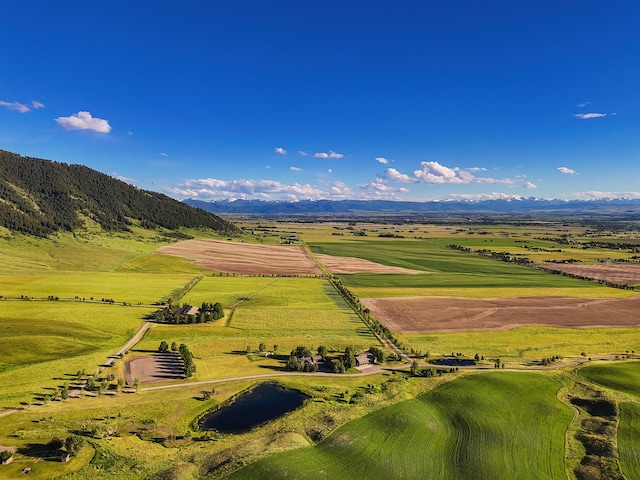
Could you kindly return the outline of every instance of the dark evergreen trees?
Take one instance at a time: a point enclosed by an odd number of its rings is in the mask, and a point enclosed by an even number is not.
[[[14,231],[44,237],[56,231],[71,231],[84,225],[83,217],[91,219],[107,230],[127,231],[135,220],[146,228],[163,227],[172,231],[181,227],[194,228],[210,228],[225,234],[236,234],[239,230],[235,226],[217,216],[186,204],[159,193],[142,190],[114,178],[81,165],[73,165],[26,157],[0,150],[0,225]]]

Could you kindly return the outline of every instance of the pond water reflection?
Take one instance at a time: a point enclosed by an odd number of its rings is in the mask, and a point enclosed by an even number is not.
[[[198,422],[199,427],[201,431],[214,430],[224,433],[243,433],[282,416],[298,408],[310,397],[296,390],[290,390],[273,383],[264,383],[249,391],[239,396],[233,403],[204,415]]]

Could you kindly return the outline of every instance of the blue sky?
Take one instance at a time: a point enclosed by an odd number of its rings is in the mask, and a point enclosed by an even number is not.
[[[0,148],[29,156],[82,164],[137,185],[179,198],[342,199],[475,199],[518,196],[551,198],[640,197],[640,3],[635,0],[599,1],[332,1],[134,1],[0,0]]]

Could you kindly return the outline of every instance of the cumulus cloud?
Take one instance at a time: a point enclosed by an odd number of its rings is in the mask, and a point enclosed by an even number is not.
[[[136,186],[137,184],[137,180],[132,178],[126,177],[113,172],[112,175],[115,178],[123,182]]]
[[[327,172],[331,174],[332,173],[332,169],[328,169]]]
[[[571,197],[580,200],[597,200],[620,199],[640,199],[640,192],[612,192],[590,191],[585,192],[577,192],[572,194]]]
[[[528,181],[523,184],[523,187],[529,189],[533,189],[538,188],[537,185],[536,185],[531,182]]]
[[[284,155],[286,155],[288,151],[281,147],[276,147],[274,151],[279,154]]]
[[[608,114],[600,113],[586,113],[582,114],[574,114],[574,118],[575,117],[579,119],[589,119],[606,117],[607,115]]]
[[[168,157],[168,154],[164,152],[161,152],[160,155],[164,157]]]
[[[375,158],[376,161],[382,164],[388,164],[388,160],[386,158],[382,157],[379,157]]]
[[[525,197],[519,195],[515,195],[498,192],[490,192],[492,193],[469,194],[450,194],[440,200],[471,201],[500,200],[505,200],[509,201],[514,200],[521,200]]]
[[[298,154],[302,156],[307,156],[308,154],[308,152],[302,151],[298,151]]]
[[[31,102],[31,106],[26,105],[16,101],[10,102],[0,100],[0,106],[7,108],[7,109],[17,111],[21,113],[27,113],[33,109],[37,109],[44,108],[44,104],[40,102],[35,100]]]
[[[227,198],[252,198],[256,197],[269,198],[276,196],[291,198],[314,198],[322,195],[322,191],[308,184],[285,184],[272,180],[264,180],[242,179],[229,181],[211,178],[191,179],[185,180],[175,187],[167,188],[167,192],[178,196],[204,199]]]
[[[303,169],[299,167],[293,166],[291,166],[290,169],[292,171],[302,171]]]
[[[434,161],[420,162],[421,169],[414,170],[413,175],[404,174],[393,168],[388,168],[382,175],[382,177],[400,183],[424,183],[433,185],[438,184],[467,184],[472,183],[505,184],[511,185],[515,182],[510,178],[500,179],[489,177],[480,177],[474,176],[472,172],[486,171],[486,169],[479,167],[474,167],[466,169],[462,169],[457,167],[451,168]]]
[[[470,183],[474,180],[474,176],[470,172],[456,168],[450,168],[433,161],[421,162],[422,170],[414,170],[413,175],[420,181],[429,184],[437,184],[450,183],[465,184]]]
[[[567,167],[563,166],[557,168],[557,171],[564,174],[571,174],[571,175],[576,173],[576,171]]]
[[[315,200],[330,199],[400,199],[400,195],[409,191],[405,188],[397,188],[386,185],[385,179],[377,179],[369,184],[359,185],[359,190],[353,191],[348,185],[341,181],[327,182],[320,187],[298,183],[286,184],[272,180],[243,179],[230,181],[210,178],[192,179],[185,180],[170,188],[165,188],[165,192],[181,198],[196,198],[206,200],[243,198],[244,199],[259,198],[269,200],[279,200],[283,199],[296,200],[311,199]]]
[[[78,113],[67,117],[59,117],[54,120],[66,130],[88,130],[100,133],[109,133],[112,129],[107,120],[93,117],[90,112],[84,111],[79,111]]]
[[[344,157],[344,154],[333,152],[335,151],[330,151],[329,153],[323,152],[319,152],[314,154],[315,159],[316,158],[325,158],[323,159],[332,158],[339,159]]]
[[[386,169],[383,175],[385,178],[401,183],[414,183],[418,181],[417,179],[409,176],[400,172],[394,168],[390,167]]]
[[[359,187],[364,193],[362,198],[371,199],[398,200],[402,198],[402,194],[409,192],[408,188],[400,187],[400,188],[389,186],[385,180],[381,178],[378,178],[366,184],[360,184]]]

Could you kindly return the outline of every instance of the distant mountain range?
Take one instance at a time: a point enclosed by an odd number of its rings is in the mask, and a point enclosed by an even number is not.
[[[484,214],[515,214],[528,215],[539,214],[574,215],[611,215],[640,218],[640,199],[580,200],[566,201],[519,197],[518,198],[476,201],[430,201],[424,202],[373,200],[344,200],[338,201],[324,200],[286,201],[238,200],[204,201],[187,198],[184,203],[221,215],[300,216],[306,215],[329,216],[404,214],[436,217],[445,215]]]
[[[82,165],[74,165],[27,157],[0,150],[0,225],[10,230],[43,237],[57,231],[70,231],[90,224],[98,224],[105,230],[126,230],[135,222],[145,228],[163,227],[172,230],[182,227],[207,227],[225,234],[238,233],[239,229],[229,222],[209,212],[198,209],[159,193],[142,190]]]

